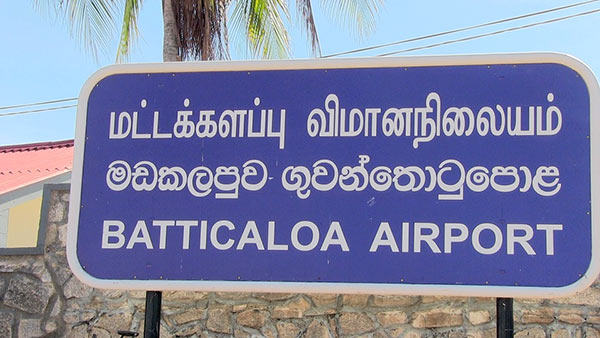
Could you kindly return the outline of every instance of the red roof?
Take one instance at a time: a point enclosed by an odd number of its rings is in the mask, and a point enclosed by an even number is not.
[[[17,189],[61,174],[72,170],[74,140],[66,140],[64,141],[48,142],[18,145],[0,146],[0,194],[12,191]]]

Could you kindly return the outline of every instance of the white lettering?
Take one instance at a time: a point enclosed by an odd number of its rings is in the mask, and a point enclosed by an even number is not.
[[[389,246],[392,252],[399,252],[399,250],[395,238],[388,222],[381,222],[378,229],[374,239],[368,252],[376,252],[380,246]]]
[[[259,232],[256,223],[253,221],[248,221],[244,229],[240,239],[236,248],[236,250],[243,250],[246,244],[255,244],[258,250],[264,250],[264,246]]]
[[[118,249],[122,247],[125,242],[125,238],[123,234],[125,227],[124,223],[120,221],[116,220],[106,220],[103,222],[102,245],[102,249]],[[115,238],[118,240],[115,242],[111,242],[110,239]],[[115,227],[118,228],[115,230],[110,230]]]
[[[441,252],[438,246],[434,240],[438,237],[439,233],[439,228],[436,224],[432,223],[428,223],[414,222],[414,252],[421,252],[421,242],[426,242],[430,248],[434,253],[439,253]],[[430,234],[422,234],[424,229],[430,230]]]
[[[473,231],[472,236],[472,243],[477,252],[482,254],[487,255],[495,254],[500,249],[502,245],[503,239],[501,231],[498,226],[491,223],[482,223],[477,226]],[[486,248],[481,245],[480,238],[481,232],[484,230],[491,230],[494,236],[494,243],[490,248]]]
[[[452,243],[456,243],[463,242],[468,238],[468,229],[465,224],[457,223],[446,223],[444,230],[445,234],[444,235],[444,253],[452,253]],[[453,235],[453,230],[459,230],[459,235]]]
[[[146,245],[146,249],[153,249],[153,245],[151,241],[150,235],[147,228],[146,221],[140,220],[137,222],[126,248],[128,249],[132,249],[136,243],[142,243]]]
[[[319,230],[317,226],[313,222],[307,221],[301,221],[296,223],[292,229],[291,236],[291,240],[292,244],[297,250],[302,251],[308,251],[312,250],[317,246],[319,239]],[[300,243],[298,236],[299,231],[303,228],[309,228],[311,232],[311,240],[308,244],[304,244]]]
[[[330,245],[339,245],[343,251],[349,251],[349,248],[342,230],[340,223],[336,221],[331,223],[327,233],[320,249],[320,251],[327,251]],[[335,234],[335,239],[334,237]]]
[[[533,238],[534,232],[531,226],[526,224],[507,224],[507,254],[514,255],[514,251],[515,243],[519,243],[528,255],[535,255],[536,253],[528,242],[530,240]],[[525,233],[521,236],[517,236],[514,231],[522,231]]]

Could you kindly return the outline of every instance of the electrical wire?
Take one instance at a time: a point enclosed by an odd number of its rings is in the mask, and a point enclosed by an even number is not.
[[[331,54],[321,57],[324,58],[328,58],[351,54],[366,51],[392,46],[402,44],[419,41],[423,40],[471,30],[499,24],[526,18],[540,15],[562,10],[592,3],[600,1],[600,0],[590,0],[568,5],[554,8],[517,16],[476,25],[427,35],[417,37],[384,44],[361,48],[348,51]]]
[[[0,110],[12,109],[17,108],[29,107],[34,106],[51,104],[55,103],[66,102],[70,101],[77,100],[77,98],[67,98],[65,99],[61,99],[32,103],[24,104],[9,106],[0,107]]]
[[[503,33],[519,30],[541,25],[565,20],[595,13],[600,12],[600,9],[592,10],[571,15],[547,20],[533,23],[516,27],[509,28],[488,33],[481,34],[458,39],[445,41],[443,42],[418,47],[410,48],[393,52],[390,52],[377,55],[378,56],[387,56],[409,52],[426,49],[457,43],[500,34]]]
[[[22,111],[5,113],[0,113],[0,117],[10,116],[26,114],[42,112],[49,111],[65,109],[77,107],[77,103],[73,105],[68,105],[55,107],[38,109]]]
[[[548,13],[591,3],[600,1],[600,0],[590,0],[569,5],[532,13],[495,21],[477,25],[423,36],[399,41],[385,44],[357,49],[324,56],[321,58],[327,58],[365,51],[432,38],[484,27]],[[445,41],[428,45],[410,48],[397,51],[380,54],[376,56],[382,57],[437,47],[476,39],[500,34],[504,33],[533,27],[565,20],[600,12],[600,8],[575,14],[532,23],[524,25],[457,39]],[[74,108],[77,104],[54,107],[44,108],[13,112],[4,113],[0,113],[0,117],[10,116]],[[72,101],[77,100],[77,98],[67,98],[24,104],[0,107],[0,110],[37,106]]]

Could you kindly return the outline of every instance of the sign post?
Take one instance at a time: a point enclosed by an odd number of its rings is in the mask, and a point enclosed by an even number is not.
[[[160,335],[160,320],[161,312],[162,292],[158,291],[146,291],[145,311],[144,328],[144,338],[158,338]]]
[[[512,338],[514,331],[513,304],[513,298],[496,298],[496,318],[497,338]]]
[[[185,290],[275,292],[311,292],[450,295],[506,297],[546,297],[570,294],[590,285],[598,273],[598,185],[591,173],[598,170],[598,83],[588,68],[573,58],[556,54],[512,54],[504,55],[261,62],[215,62],[110,66],[98,72],[84,85],[79,102],[67,256],[76,276],[93,287],[156,290]]]

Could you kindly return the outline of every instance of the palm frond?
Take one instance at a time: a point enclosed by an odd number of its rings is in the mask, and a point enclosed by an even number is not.
[[[142,0],[125,0],[123,19],[119,44],[117,49],[116,62],[119,63],[128,60],[131,46],[138,35],[137,22],[138,15],[142,4]]]
[[[376,19],[378,11],[384,5],[384,0],[322,0],[322,6],[326,13],[332,17],[337,21],[348,27],[349,30],[360,38],[373,32],[376,25]]]
[[[115,17],[118,9],[116,2],[112,1],[94,0],[66,0],[62,3],[66,11],[66,15],[71,25],[71,34],[96,58],[99,51],[107,52],[110,48],[110,42],[116,30],[115,21]]]
[[[60,17],[64,19],[69,27],[71,36],[77,41],[77,43],[84,46],[85,50],[97,59],[99,51],[108,55],[117,30],[115,22],[118,16],[123,0],[61,0],[57,1],[45,0],[36,0],[35,5],[39,8],[46,7],[54,11]],[[41,4],[46,2],[47,6]]]
[[[316,25],[314,19],[312,7],[311,0],[296,0],[296,5],[298,14],[300,15],[301,23],[304,27],[305,32],[311,43],[312,51],[313,55],[320,57],[321,53],[319,39],[317,30]]]
[[[253,57],[270,59],[275,58],[287,58],[290,54],[290,42],[288,33],[284,23],[284,19],[289,20],[289,13],[287,9],[287,3],[283,0],[238,0],[234,8],[231,20],[234,34],[245,37],[246,49],[249,54]]]
[[[175,15],[175,21],[177,26],[179,43],[179,52],[182,60],[199,59],[205,60],[214,59],[229,59],[228,51],[226,19],[226,0],[171,0]]]

